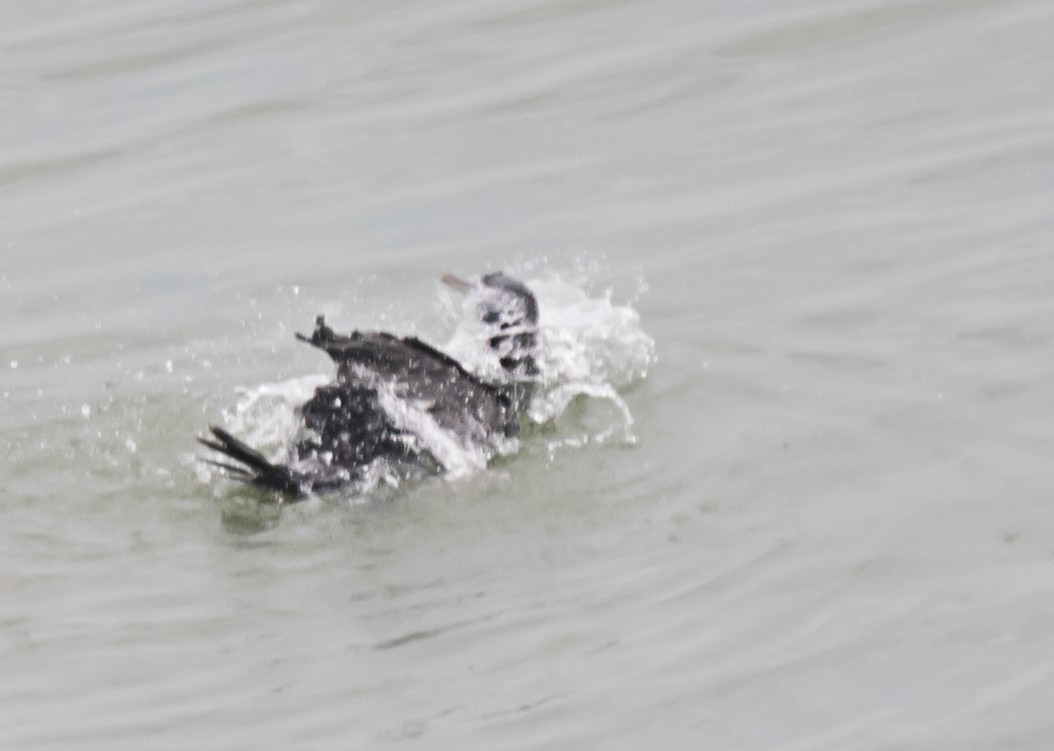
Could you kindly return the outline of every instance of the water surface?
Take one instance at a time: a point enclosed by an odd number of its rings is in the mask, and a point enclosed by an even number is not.
[[[1054,9],[1040,0],[728,2],[339,2],[279,1],[10,3],[0,24],[0,373],[0,585],[0,740],[19,749],[292,748],[1048,749],[1054,737],[1052,439],[1054,348]],[[292,340],[320,312],[344,327],[386,327],[440,342],[449,334],[436,276],[500,268],[557,281],[638,311],[658,357],[645,378],[621,386],[636,441],[596,439],[619,416],[605,400],[579,400],[495,467],[456,482],[430,481],[366,505],[318,501],[286,510],[258,527],[224,523],[230,488],[200,475],[192,438],[255,388],[330,372],[324,358]]]

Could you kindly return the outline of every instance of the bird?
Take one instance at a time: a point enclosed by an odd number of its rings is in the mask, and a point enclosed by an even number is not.
[[[303,427],[282,461],[274,461],[223,428],[211,424],[208,436],[196,440],[222,457],[201,459],[234,479],[257,488],[276,492],[283,500],[292,501],[368,483],[371,478],[384,477],[397,481],[444,473],[465,450],[487,458],[520,432],[525,412],[541,376],[537,362],[539,305],[534,294],[522,281],[499,271],[468,281],[448,273],[441,281],[468,296],[479,349],[487,354],[485,372],[473,372],[455,358],[414,336],[400,336],[384,331],[354,331],[345,335],[337,334],[320,314],[310,336],[296,335],[298,339],[325,352],[337,367],[334,380],[317,388],[310,399],[297,409]]]

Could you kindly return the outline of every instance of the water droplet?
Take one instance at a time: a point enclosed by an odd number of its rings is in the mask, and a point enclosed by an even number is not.
[[[85,402],[81,407],[81,415],[86,419],[90,419],[92,411],[90,405]]]
[[[165,366],[166,372],[171,373],[172,373],[174,368],[173,363],[171,360],[167,360]]]
[[[19,364],[17,360],[12,360],[11,362],[10,360],[10,365],[11,369],[17,369]]]

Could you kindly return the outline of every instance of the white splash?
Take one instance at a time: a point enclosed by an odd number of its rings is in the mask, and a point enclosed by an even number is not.
[[[537,364],[542,374],[542,383],[528,410],[528,417],[539,423],[556,420],[577,396],[607,400],[613,404],[622,418],[625,440],[632,442],[633,419],[628,406],[617,390],[645,377],[654,357],[654,341],[643,329],[640,316],[632,307],[614,303],[609,290],[599,297],[590,297],[582,288],[554,277],[527,282],[539,301],[540,350]],[[614,431],[614,425],[593,436],[598,440],[606,440]]]
[[[316,388],[328,382],[329,376],[322,374],[309,374],[274,383],[267,383],[252,387],[238,387],[237,392],[237,401],[233,410],[224,410],[224,420],[229,430],[249,444],[266,453],[274,453],[287,447],[301,427],[301,421],[297,413],[297,407],[310,399]]]
[[[396,427],[416,437],[420,447],[425,449],[439,462],[450,477],[460,477],[468,475],[484,467],[490,457],[486,447],[460,441],[456,435],[442,428],[428,410],[430,403],[405,397],[397,393],[394,385],[378,383],[376,388],[381,406]]]

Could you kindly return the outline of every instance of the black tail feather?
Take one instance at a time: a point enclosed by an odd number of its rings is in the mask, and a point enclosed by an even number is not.
[[[240,480],[247,481],[251,481],[252,477],[251,473],[243,467],[239,467],[225,462],[208,459],[199,459],[204,463],[221,469],[227,474]]]
[[[258,471],[268,471],[275,466],[260,453],[221,428],[214,426],[210,426],[210,431],[217,440],[199,439],[200,442]]]
[[[270,462],[265,456],[242,441],[221,428],[214,426],[209,427],[214,439],[198,437],[199,443],[238,462],[243,466],[207,459],[202,460],[207,463],[220,468],[234,478],[253,485],[298,495],[302,493],[303,489],[288,467]]]

